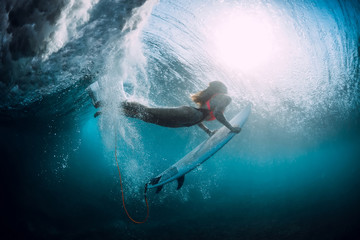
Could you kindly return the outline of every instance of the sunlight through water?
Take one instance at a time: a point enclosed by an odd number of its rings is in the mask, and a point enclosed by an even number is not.
[[[254,12],[250,13],[236,8],[224,16],[222,13],[222,19],[217,21],[214,25],[213,30],[213,36],[212,40],[215,47],[214,48],[215,55],[223,64],[232,69],[246,71],[253,70],[269,62],[274,56],[278,47],[276,40],[275,42],[274,30],[271,24],[271,20],[264,12]]]

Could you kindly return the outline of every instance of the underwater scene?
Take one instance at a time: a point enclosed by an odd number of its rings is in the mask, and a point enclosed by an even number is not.
[[[0,5],[0,83],[1,239],[264,239],[360,239],[360,2],[356,0],[307,0],[293,1],[271,0],[137,0],[1,0]],[[182,106],[196,107],[190,96],[202,90],[214,81],[219,81],[226,85],[231,101],[223,115],[229,120],[249,106],[251,111],[240,132],[218,151],[185,175],[179,189],[180,180],[164,184],[160,192],[149,188],[144,195],[144,185],[163,172],[210,137],[197,126],[173,128],[161,126],[125,116],[118,104],[127,101],[158,108],[172,108]],[[95,83],[98,87],[93,95],[102,101],[101,114],[95,118],[96,109],[89,88]],[[213,131],[224,126],[217,120],[203,123]]]

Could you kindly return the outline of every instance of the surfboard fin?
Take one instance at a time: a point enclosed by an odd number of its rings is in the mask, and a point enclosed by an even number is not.
[[[185,175],[182,176],[177,179],[178,183],[178,185],[177,190],[178,190],[183,186]]]
[[[160,192],[162,190],[163,186],[162,184],[161,186],[157,187],[156,194]]]

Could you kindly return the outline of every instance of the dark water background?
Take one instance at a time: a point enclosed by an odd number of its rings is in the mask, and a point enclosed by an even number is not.
[[[58,1],[50,5],[45,1],[1,1],[1,68],[0,97],[1,195],[1,239],[360,239],[360,215],[360,116],[359,55],[360,5],[358,1],[181,1],[132,1],[83,1]],[[147,214],[142,195],[144,183],[179,159],[207,137],[197,127],[169,129],[126,118],[117,113],[116,103],[125,99],[136,100],[152,106],[172,106],[191,104],[189,95],[203,88],[212,80],[221,80],[227,85],[233,101],[225,115],[230,118],[250,101],[253,105],[252,113],[242,132],[206,163],[187,175],[182,189],[176,192],[176,183],[167,184],[159,195],[149,191],[150,218],[146,224],[136,226],[126,216],[122,207],[120,186],[114,156],[115,136],[117,132],[118,156],[123,176],[127,207],[135,219],[142,219]],[[216,31],[230,26],[230,33],[242,32],[242,38],[229,34],[246,46],[245,28],[240,27],[245,19],[253,30],[265,26],[267,35],[247,32],[258,45],[251,47],[249,56],[243,48],[229,64],[219,55]],[[95,80],[103,87],[99,95],[107,104],[100,119],[93,119],[94,109],[84,89]],[[229,22],[227,16],[249,16],[236,21],[236,17]],[[265,56],[267,43],[272,47],[269,55]],[[212,129],[220,127],[219,123],[210,123]],[[231,43],[220,41],[220,48]],[[232,45],[233,52],[238,52],[237,45]]]

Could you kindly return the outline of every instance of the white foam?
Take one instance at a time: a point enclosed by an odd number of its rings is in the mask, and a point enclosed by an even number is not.
[[[97,4],[99,0],[71,0],[62,12],[60,17],[55,27],[55,31],[48,37],[47,41],[48,43],[46,52],[43,56],[44,59],[47,59],[51,54],[56,52],[60,49],[69,41],[80,37],[78,30],[78,28],[88,21],[90,16],[89,11]]]

